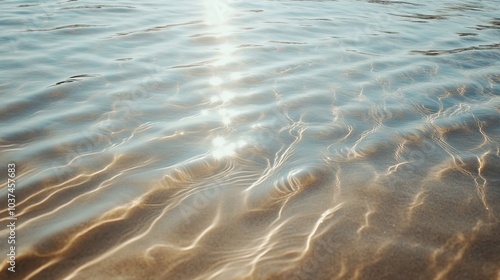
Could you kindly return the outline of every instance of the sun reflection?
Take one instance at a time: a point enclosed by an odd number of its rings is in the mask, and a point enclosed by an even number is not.
[[[227,21],[227,20],[230,16],[232,12],[232,10],[229,4],[229,0],[205,0],[207,23],[212,25],[217,24],[221,24]]]
[[[229,56],[234,52],[234,48],[228,44],[227,43],[219,47],[219,52],[224,55]]]
[[[217,96],[212,96],[210,100],[212,104],[213,103],[216,103],[220,101],[220,98]]]
[[[236,45],[232,44],[229,39],[234,32],[233,27],[227,23],[232,14],[232,9],[229,4],[231,0],[205,0],[206,14],[207,19],[206,21],[216,38],[221,38],[220,43],[215,49],[218,52],[217,59],[212,65],[217,70],[213,77],[209,80],[209,84],[219,91],[210,98],[210,104],[212,104],[217,108],[214,108],[220,117],[223,125],[227,127],[234,124],[232,120],[237,111],[227,109],[228,102],[232,100],[235,96],[234,92],[229,90],[224,90],[228,83],[241,79],[241,74],[236,72],[228,73],[229,75],[219,76],[226,70],[217,67],[227,65],[235,60],[234,54],[237,50]],[[235,142],[229,142],[222,136],[216,136],[212,142],[212,155],[218,159],[234,155],[237,149],[248,144],[242,140]]]
[[[218,148],[223,147],[226,142],[226,141],[223,137],[220,136],[216,137],[213,141],[213,145]]]
[[[213,77],[210,81],[210,85],[215,86],[220,86],[223,82],[223,80],[219,77]]]
[[[232,117],[232,116],[236,115],[236,111],[235,110],[231,110],[223,108],[224,109],[219,109],[218,111],[219,115],[224,116]]]
[[[234,60],[234,53],[237,49],[233,46],[232,46],[226,42],[225,44],[220,46],[218,49],[219,54],[220,54],[218,59],[214,64],[214,66],[223,66],[227,64],[228,64]]]
[[[241,73],[235,72],[236,73],[232,73],[230,76],[230,78],[232,81],[236,81],[240,79],[241,79]]]
[[[234,98],[234,93],[226,90],[225,90],[219,95],[215,95],[210,98],[210,103],[216,103],[220,102],[225,103],[229,101]]]
[[[220,96],[223,102],[227,102],[228,101],[234,97],[234,94],[231,92],[227,91],[223,91]]]
[[[213,146],[213,149],[212,154],[216,159],[220,159],[226,157],[234,156],[237,148],[241,148],[247,145],[246,141],[242,140],[240,140],[236,142],[228,143],[226,139],[220,136],[215,137],[212,142]]]
[[[226,109],[223,108],[223,109],[218,110],[218,113],[221,117],[222,115],[222,121],[224,125],[228,125],[232,122],[231,119],[236,113],[234,110],[230,110]]]

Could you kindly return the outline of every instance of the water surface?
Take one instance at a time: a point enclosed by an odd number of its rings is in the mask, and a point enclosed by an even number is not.
[[[10,161],[17,165],[17,243],[16,274],[7,271],[7,262],[2,262],[1,279],[137,279],[500,279],[500,14],[497,1],[288,1],[117,1],[0,1],[0,103],[0,144],[2,172]],[[2,225],[9,222],[4,198],[0,210]],[[5,179],[0,190],[2,197],[8,196]],[[4,239],[9,233],[3,226],[0,235]],[[7,259],[4,245],[0,255]]]

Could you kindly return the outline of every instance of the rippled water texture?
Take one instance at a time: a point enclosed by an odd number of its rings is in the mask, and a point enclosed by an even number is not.
[[[2,180],[0,195],[1,279],[438,279],[500,279],[500,10],[498,1],[293,1],[289,0],[233,1],[8,1],[0,1],[0,139]],[[16,273],[7,271],[7,166],[10,161],[16,163]]]

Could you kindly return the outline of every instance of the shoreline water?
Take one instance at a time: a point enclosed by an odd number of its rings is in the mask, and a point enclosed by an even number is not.
[[[500,264],[500,187],[500,61],[498,8],[495,1],[402,2],[398,1],[265,1],[254,3],[216,0],[183,4],[121,1],[112,5],[96,1],[43,2],[0,2],[3,13],[0,54],[0,138],[1,166],[16,165],[15,273],[9,271],[6,260],[0,267],[0,278],[24,279],[499,279]],[[0,224],[9,225],[7,199],[0,209]],[[0,184],[0,196],[8,199],[8,180]],[[3,225],[0,236],[7,238],[11,230]],[[8,247],[1,247],[0,254],[8,261]]]

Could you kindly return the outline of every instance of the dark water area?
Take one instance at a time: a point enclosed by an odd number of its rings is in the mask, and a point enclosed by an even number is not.
[[[500,10],[498,1],[318,1],[267,0],[254,2],[222,0],[190,1],[0,1],[0,164],[2,172],[0,186],[0,279],[200,279],[500,279]],[[15,272],[9,271],[10,245],[12,231],[15,236]],[[15,208],[8,205],[9,194],[15,195]],[[15,221],[15,231],[7,226]]]

